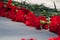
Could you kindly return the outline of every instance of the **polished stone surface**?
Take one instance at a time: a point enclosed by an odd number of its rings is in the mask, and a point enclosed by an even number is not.
[[[44,30],[40,31],[41,30],[36,30],[33,28],[26,26],[24,23],[16,22],[11,21],[11,20],[4,17],[0,17],[0,40],[21,40],[21,38],[28,38],[26,39],[31,38],[32,38],[32,37],[37,39],[38,40],[48,40],[48,38],[57,36],[57,35],[48,31]]]

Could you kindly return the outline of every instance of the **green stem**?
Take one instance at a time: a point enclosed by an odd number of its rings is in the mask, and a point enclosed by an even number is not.
[[[53,1],[55,9],[56,13],[57,12],[57,8],[55,2]]]

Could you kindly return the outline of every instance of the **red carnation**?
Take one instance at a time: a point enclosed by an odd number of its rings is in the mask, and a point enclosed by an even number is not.
[[[60,40],[60,39],[59,35],[58,37],[50,38],[48,39],[51,40]]]
[[[60,16],[52,16],[50,20],[51,21],[50,24],[50,28],[49,26],[50,31],[54,32],[58,34],[60,34],[60,30],[59,32],[60,28]]]
[[[22,38],[21,40],[26,40],[26,38]]]
[[[39,16],[39,19],[43,21],[47,21],[45,16]]]
[[[4,7],[4,2],[0,2],[0,8]]]
[[[38,17],[40,20],[40,22],[42,29],[46,29],[47,30],[49,25],[46,23],[49,21],[47,21],[45,16],[40,16]]]
[[[15,16],[15,20],[17,21],[24,22],[25,20],[25,16],[24,18],[25,14],[22,10],[18,10],[18,11]]]
[[[42,27],[43,29],[48,30],[49,29],[49,25],[47,24],[43,24]]]
[[[10,5],[11,5],[12,1],[13,0],[9,0],[7,4]]]

